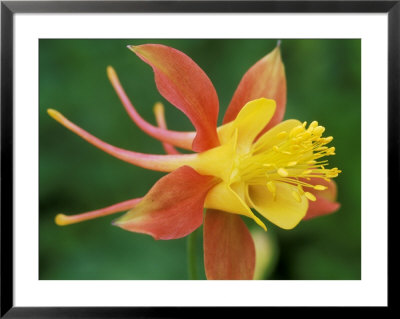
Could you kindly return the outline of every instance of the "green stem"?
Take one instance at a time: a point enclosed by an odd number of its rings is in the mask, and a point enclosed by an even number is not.
[[[198,279],[197,274],[196,251],[197,234],[198,230],[196,230],[189,235],[188,236],[187,244],[188,260],[188,265],[189,279],[192,280],[196,280]]]

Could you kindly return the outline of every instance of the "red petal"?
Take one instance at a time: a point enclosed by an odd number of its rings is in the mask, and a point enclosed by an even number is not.
[[[316,198],[316,201],[309,201],[309,206],[306,215],[303,219],[304,220],[310,219],[316,217],[326,215],[332,213],[336,211],[340,208],[340,203],[336,202],[337,193],[337,189],[336,184],[333,180],[329,181],[329,182],[319,178],[312,178],[306,181],[313,185],[322,185],[327,187],[327,190],[319,191],[312,189],[308,191],[314,194]]]
[[[219,145],[218,135],[216,130],[219,105],[218,98],[214,87],[210,80],[201,68],[191,59],[183,53],[175,49],[162,45],[154,44],[138,45],[128,47],[138,55],[141,59],[152,67],[155,75],[155,82],[160,93],[171,103],[187,115],[196,129],[197,134],[193,142],[193,150],[200,152],[214,147]]]
[[[221,211],[208,209],[206,213],[204,224],[204,260],[207,279],[212,280],[232,280],[236,279],[249,280],[253,279],[255,266],[255,246],[251,234],[239,215],[227,213]]]
[[[286,80],[284,67],[281,58],[279,45],[270,53],[255,64],[245,73],[240,82],[238,87],[235,92],[226,112],[224,118],[224,123],[234,120],[243,106],[248,102],[262,97],[275,100],[276,102],[276,110],[274,115],[266,127],[263,132],[281,122],[284,115],[286,103]]]
[[[183,237],[189,234],[199,227],[202,223],[203,215],[203,206],[204,200],[209,189],[215,185],[216,181],[214,177],[201,175],[188,166],[184,166],[161,178],[150,190],[138,205],[114,222],[114,224],[124,229],[129,231],[148,234],[152,236],[156,239],[174,239]]]

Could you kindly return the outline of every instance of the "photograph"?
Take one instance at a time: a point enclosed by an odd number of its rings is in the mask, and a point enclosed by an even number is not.
[[[39,195],[39,226],[38,277],[40,281],[67,280],[361,280],[361,39],[274,38],[150,39],[40,38],[38,43]]]
[[[400,1],[254,1],[144,0],[110,1],[9,1],[0,1],[1,42],[1,164],[0,235],[1,239],[0,318],[190,318],[194,312],[199,316],[244,317],[268,316],[283,311],[337,311],[364,308],[391,311],[389,243],[390,217],[398,211],[393,204],[396,199],[400,160],[398,127],[400,95]]]

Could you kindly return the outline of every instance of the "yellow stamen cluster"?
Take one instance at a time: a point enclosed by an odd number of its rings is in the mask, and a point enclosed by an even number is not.
[[[244,155],[235,162],[235,176],[239,176],[242,181],[249,185],[266,185],[268,190],[276,197],[276,187],[275,182],[282,182],[297,186],[297,190],[292,192],[293,197],[300,203],[302,195],[314,202],[317,198],[311,193],[303,190],[303,187],[310,188],[320,191],[325,190],[327,186],[319,185],[314,185],[307,182],[312,178],[321,178],[329,182],[330,178],[337,177],[341,171],[337,168],[327,169],[328,160],[321,160],[323,157],[335,154],[335,148],[325,146],[333,140],[332,136],[326,137],[321,137],[325,130],[324,126],[319,126],[318,122],[314,121],[306,128],[307,124],[306,122],[293,128],[289,132],[283,131],[279,132],[276,136],[276,144],[271,147],[266,147],[265,143],[255,143],[249,153]]]

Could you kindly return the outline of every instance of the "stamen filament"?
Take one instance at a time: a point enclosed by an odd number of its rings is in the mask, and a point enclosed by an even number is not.
[[[275,182],[279,182],[289,184],[297,187],[297,190],[292,192],[292,196],[296,201],[301,202],[302,195],[311,201],[316,201],[315,194],[303,190],[303,187],[319,191],[327,190],[327,186],[311,183],[311,179],[319,178],[327,180],[332,177],[336,177],[341,171],[336,168],[327,169],[328,159],[318,160],[320,158],[334,154],[336,148],[324,146],[334,139],[331,137],[321,137],[325,130],[323,126],[318,126],[318,122],[313,121],[307,130],[305,122],[292,128],[289,132],[282,131],[276,135],[277,140],[275,144],[267,148],[261,143],[256,144],[251,150],[248,156],[242,157],[237,165],[239,169],[242,180],[249,185],[264,185],[273,194],[275,199],[276,191]]]

